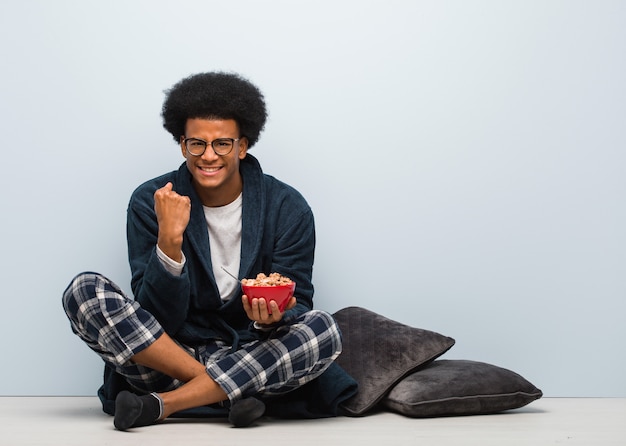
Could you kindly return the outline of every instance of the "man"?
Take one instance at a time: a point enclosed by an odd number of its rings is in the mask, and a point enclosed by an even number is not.
[[[164,128],[173,135],[185,160],[179,169],[144,183],[133,192],[128,208],[127,235],[134,299],[130,299],[112,282],[98,273],[83,273],[74,278],[63,294],[63,304],[73,331],[106,361],[105,382],[99,393],[106,411],[114,414],[114,426],[120,430],[153,424],[181,411],[220,403],[229,409],[229,420],[236,427],[248,426],[264,414],[267,405],[323,376],[341,351],[341,334],[330,314],[313,309],[312,271],[315,242],[314,218],[308,204],[295,189],[262,172],[258,161],[247,152],[257,141],[267,119],[264,97],[257,87],[238,75],[217,72],[197,74],[184,79],[168,91],[162,110]],[[230,276],[254,277],[259,273],[279,273],[296,281],[296,293],[282,313],[275,302],[241,296],[239,281]],[[344,399],[355,389],[350,376],[334,373],[345,385],[339,386]]]

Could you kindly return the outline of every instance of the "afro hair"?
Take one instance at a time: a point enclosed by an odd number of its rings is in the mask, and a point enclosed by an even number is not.
[[[188,119],[200,118],[215,119],[234,119],[238,124],[242,136],[247,138],[250,148],[256,143],[267,119],[267,112],[263,95],[259,89],[246,79],[237,74],[220,72],[210,72],[195,74],[183,79],[166,92],[166,97],[162,109],[163,126],[173,137],[177,143],[185,131],[185,126]]]

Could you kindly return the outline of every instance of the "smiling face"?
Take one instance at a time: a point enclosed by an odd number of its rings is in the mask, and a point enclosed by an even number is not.
[[[186,120],[185,133],[181,138],[181,145],[182,153],[186,160],[186,165],[193,179],[193,185],[203,204],[210,207],[223,206],[230,203],[236,199],[242,191],[243,184],[239,169],[240,160],[244,159],[247,153],[248,141],[244,136],[240,138],[239,127],[235,120],[207,119],[196,118]],[[240,139],[234,143],[233,150],[226,155],[217,155],[211,146],[210,142],[219,138],[225,138]],[[200,156],[195,156],[188,153],[183,142],[184,138],[195,138],[209,143],[204,153]]]

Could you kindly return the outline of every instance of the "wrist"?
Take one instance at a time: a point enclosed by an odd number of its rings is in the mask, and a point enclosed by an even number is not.
[[[178,238],[169,238],[159,237],[157,241],[157,245],[162,252],[168,257],[173,260],[180,263],[183,259],[182,246],[182,237]]]

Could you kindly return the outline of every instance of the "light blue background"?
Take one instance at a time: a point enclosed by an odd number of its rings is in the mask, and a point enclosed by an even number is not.
[[[626,1],[208,1],[3,1],[0,5],[0,120],[4,141],[1,182],[2,286],[0,395],[93,395],[101,382],[101,361],[71,333],[60,304],[61,293],[74,274],[84,270],[98,270],[129,290],[125,237],[125,210],[130,193],[141,182],[177,167],[183,158],[159,119],[164,90],[186,75],[207,70],[237,71],[250,78],[264,91],[270,111],[268,127],[253,152],[268,172],[295,186],[307,197],[317,217],[318,249],[314,275],[317,307],[331,311],[355,304],[405,323],[455,337],[457,343],[443,358],[485,361],[519,372],[552,397],[626,396],[626,300],[626,213],[624,204],[626,155]]]

